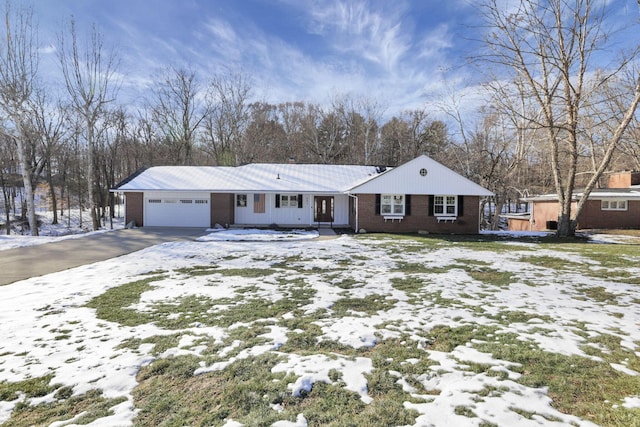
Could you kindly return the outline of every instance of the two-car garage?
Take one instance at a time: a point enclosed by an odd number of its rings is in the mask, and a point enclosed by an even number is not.
[[[184,193],[180,194],[170,193],[144,193],[144,222],[145,226],[199,227],[210,227],[211,223],[211,216],[210,195],[207,193]]]

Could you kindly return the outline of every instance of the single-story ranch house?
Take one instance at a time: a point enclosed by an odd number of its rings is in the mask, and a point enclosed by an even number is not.
[[[112,190],[125,195],[125,222],[143,226],[212,227],[217,224],[227,227],[269,226],[290,227],[320,227],[349,228],[371,232],[414,232],[475,234],[479,232],[480,198],[492,195],[489,191],[465,178],[427,156],[423,155],[394,168],[366,166],[285,163],[281,164],[249,164],[237,167],[162,166],[145,169],[129,177]]]
[[[593,189],[581,213],[577,218],[577,229],[640,229],[640,172],[621,172],[610,175],[606,189]],[[505,215],[508,221],[508,229],[512,231],[547,231],[556,229],[560,210],[556,193],[525,198],[521,200],[529,203],[529,212],[522,214]],[[578,191],[573,194],[572,210],[576,208],[578,202],[584,195]]]

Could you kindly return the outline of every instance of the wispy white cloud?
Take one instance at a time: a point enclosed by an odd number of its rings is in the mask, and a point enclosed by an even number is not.
[[[411,37],[408,31],[412,26],[401,18],[406,9],[402,2],[384,3],[374,3],[379,8],[374,8],[372,3],[362,0],[357,0],[346,2],[336,0],[332,3],[311,4],[306,10],[309,18],[309,31],[323,36],[337,52],[350,53],[379,65],[388,70],[394,69],[402,58],[410,48],[411,42]]]

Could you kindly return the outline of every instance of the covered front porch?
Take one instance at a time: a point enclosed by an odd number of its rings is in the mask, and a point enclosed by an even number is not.
[[[349,196],[342,194],[324,194],[310,193],[306,194],[274,193],[236,193],[234,197],[234,216],[233,227],[284,228],[309,227],[321,229],[326,228],[349,228]]]

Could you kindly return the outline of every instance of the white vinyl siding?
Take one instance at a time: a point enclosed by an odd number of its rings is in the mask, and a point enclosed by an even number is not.
[[[288,199],[288,207],[282,207],[282,196],[285,194],[280,194],[280,208],[276,208],[276,194],[261,194],[264,198],[264,213],[259,213],[255,212],[256,194],[247,194],[247,207],[243,208],[235,206],[235,223],[243,225],[255,225],[268,226],[273,224],[284,225],[314,226],[314,194],[302,194],[302,208],[298,208],[298,198],[301,195],[295,194],[295,203],[291,207],[291,198]],[[349,225],[349,196],[338,194],[334,196],[334,224],[345,225]]]

